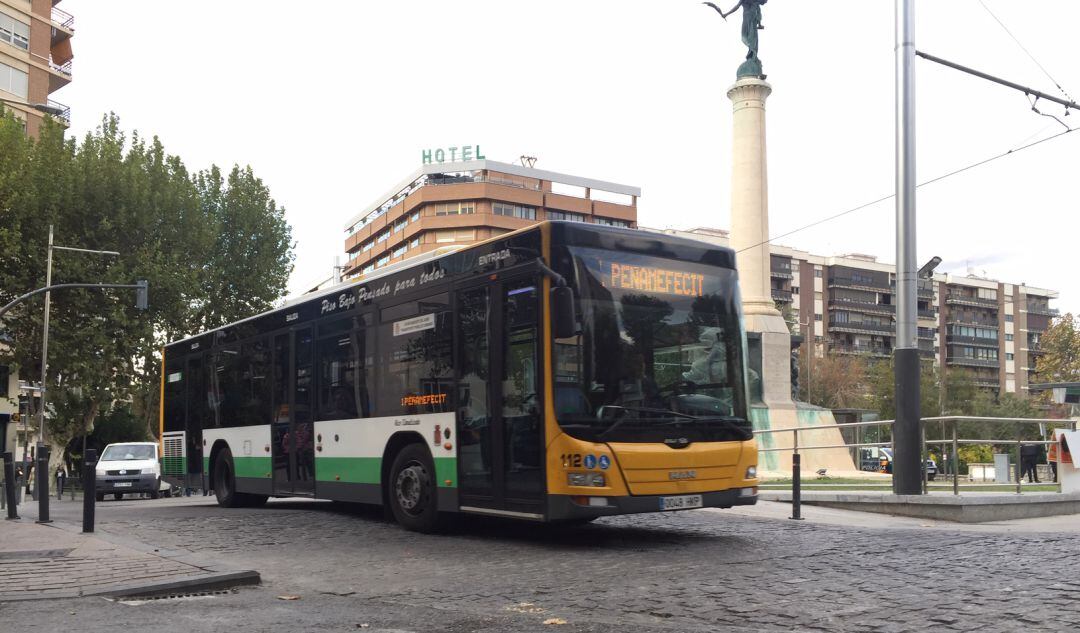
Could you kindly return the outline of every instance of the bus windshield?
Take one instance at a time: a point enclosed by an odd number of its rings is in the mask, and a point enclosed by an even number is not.
[[[569,247],[573,263],[573,282],[578,293],[579,335],[556,341],[554,377],[556,415],[563,430],[579,439],[620,442],[661,442],[684,445],[693,441],[744,441],[752,437],[747,411],[744,346],[735,270],[670,259],[581,247]]]

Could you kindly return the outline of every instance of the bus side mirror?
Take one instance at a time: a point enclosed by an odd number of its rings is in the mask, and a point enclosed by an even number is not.
[[[566,286],[556,286],[551,290],[552,304],[552,320],[553,334],[555,338],[567,338],[575,336],[577,332],[575,312],[575,302],[572,289]]]

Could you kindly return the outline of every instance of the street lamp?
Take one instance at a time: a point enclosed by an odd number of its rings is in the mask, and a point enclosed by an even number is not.
[[[45,417],[47,393],[47,362],[51,292],[46,291],[44,308],[42,354],[41,365],[39,438],[38,453],[39,457],[45,455],[47,460],[46,437],[46,430]],[[89,253],[100,255],[119,256],[119,252],[86,249],[57,246],[53,244],[53,225],[50,225],[49,230],[47,257],[46,288],[51,287],[51,274],[53,251],[58,250]],[[48,497],[48,461],[44,462],[45,467],[44,472],[40,466],[43,462],[39,459],[38,486],[39,494]],[[39,519],[48,522],[47,506],[45,512]]]
[[[28,107],[38,111],[58,117],[63,117],[64,109],[47,104],[26,102],[13,100],[0,97],[0,103],[4,103]]]

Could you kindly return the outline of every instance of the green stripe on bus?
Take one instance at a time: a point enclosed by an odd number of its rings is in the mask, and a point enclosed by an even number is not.
[[[235,476],[241,478],[269,478],[272,474],[272,463],[270,457],[234,457],[235,472]]]
[[[335,481],[345,483],[380,484],[382,462],[381,458],[367,457],[318,457],[316,461],[316,481]],[[436,479],[438,487],[456,487],[457,466],[455,458],[435,458]]]
[[[316,462],[316,481],[339,481],[345,483],[363,483],[376,484],[380,483],[381,471],[381,458],[375,457],[317,457]]]
[[[457,461],[456,457],[452,457],[440,458],[438,457],[434,459],[438,487],[457,487]]]

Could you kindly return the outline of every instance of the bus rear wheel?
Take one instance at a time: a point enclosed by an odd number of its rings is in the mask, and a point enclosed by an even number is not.
[[[390,470],[388,482],[388,499],[391,510],[397,522],[407,529],[414,531],[428,533],[439,531],[442,526],[437,506],[437,493],[435,481],[435,472],[432,459],[425,446],[418,444],[408,444],[396,455]]]

